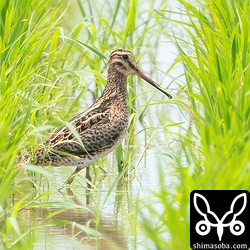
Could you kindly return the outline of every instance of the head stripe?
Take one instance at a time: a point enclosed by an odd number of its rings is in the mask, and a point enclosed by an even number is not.
[[[129,50],[119,49],[118,49],[114,51],[110,54],[110,57],[113,57],[115,55],[121,55],[125,53],[132,54]]]

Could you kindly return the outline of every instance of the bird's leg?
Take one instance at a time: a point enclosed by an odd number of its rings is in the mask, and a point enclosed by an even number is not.
[[[85,177],[90,183],[92,180],[92,179],[90,175],[90,167],[86,167],[86,173]]]
[[[81,169],[82,171],[82,167],[77,167],[74,171],[70,176],[67,182],[65,183],[68,185],[69,185],[73,182],[75,175],[79,172],[80,172]]]
[[[90,188],[92,187],[91,184],[92,179],[90,175],[90,166],[88,166],[87,168],[86,166],[86,171],[85,178],[89,181],[87,182],[86,197],[86,205],[89,205],[90,203]]]

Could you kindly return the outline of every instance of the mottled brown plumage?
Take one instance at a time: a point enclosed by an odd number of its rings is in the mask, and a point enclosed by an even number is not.
[[[37,149],[34,156],[34,164],[41,165],[47,165],[58,166],[62,165],[69,166],[75,166],[77,167],[68,180],[67,184],[71,183],[74,177],[82,168],[87,167],[86,176],[90,180],[89,171],[89,167],[92,163],[115,149],[122,141],[126,133],[128,122],[127,93],[127,77],[131,74],[136,74],[171,98],[173,97],[169,94],[158,85],[145,75],[137,68],[133,54],[129,51],[120,49],[112,52],[110,56],[108,73],[107,84],[101,96],[92,106],[69,121],[72,126],[64,126],[58,129],[46,142],[45,147]],[[78,136],[74,136],[77,132]]]

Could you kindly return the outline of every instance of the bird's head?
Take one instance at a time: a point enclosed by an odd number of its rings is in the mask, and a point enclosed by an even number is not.
[[[130,51],[122,49],[120,49],[113,51],[110,55],[109,63],[109,67],[118,72],[126,77],[132,74],[134,74],[138,76],[168,96],[169,99],[173,98],[172,97],[166,90],[161,87],[150,78],[143,73],[137,66],[134,56]]]

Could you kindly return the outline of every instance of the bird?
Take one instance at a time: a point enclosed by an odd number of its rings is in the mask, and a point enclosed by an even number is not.
[[[77,115],[66,124],[59,128],[49,137],[44,145],[37,148],[33,156],[32,164],[43,166],[76,166],[75,170],[69,177],[66,182],[69,186],[73,181],[75,176],[84,168],[86,168],[86,178],[91,182],[91,177],[89,173],[89,169],[92,163],[111,152],[119,146],[125,137],[128,125],[127,85],[127,77],[130,75],[136,75],[144,80],[163,93],[171,100],[172,95],[170,94],[140,70],[137,65],[134,56],[131,51],[123,49],[118,49],[113,51],[110,55],[108,63],[108,73],[106,85],[101,95],[91,106],[81,113]]]

